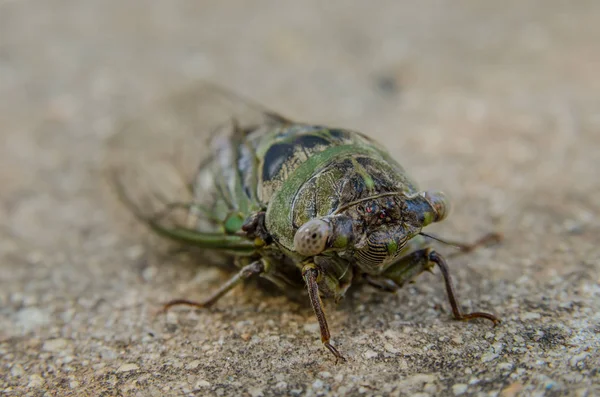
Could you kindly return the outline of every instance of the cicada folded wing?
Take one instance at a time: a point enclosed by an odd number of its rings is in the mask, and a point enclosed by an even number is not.
[[[219,87],[206,83],[202,83],[168,98],[124,124],[108,142],[108,146],[105,170],[109,181],[123,203],[140,219],[150,224],[155,230],[171,237],[198,232],[199,226],[210,213],[203,205],[194,186],[199,169],[211,162],[214,152],[211,148],[211,140],[216,134],[220,140],[227,134],[232,134],[241,128],[247,129],[270,123],[282,123],[284,119]],[[204,192],[208,194],[218,194],[218,192]]]

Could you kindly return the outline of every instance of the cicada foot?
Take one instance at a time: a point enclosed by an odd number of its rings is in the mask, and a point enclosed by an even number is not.
[[[472,243],[451,243],[455,245],[460,248],[461,251],[466,253],[471,252],[478,248],[497,244],[501,242],[504,238],[502,234],[497,232],[493,232],[485,235],[480,238]]]
[[[158,313],[164,313],[171,308],[175,306],[189,306],[199,308],[207,308],[211,306],[219,300],[223,296],[243,281],[253,276],[263,273],[265,268],[262,261],[256,261],[244,267],[220,287],[209,297],[204,301],[195,301],[184,299],[175,299],[164,304],[161,311]]]
[[[428,260],[436,264],[439,268],[444,278],[447,294],[455,319],[463,321],[467,321],[478,318],[482,318],[487,319],[493,322],[494,326],[496,326],[502,322],[497,316],[489,313],[481,312],[463,313],[460,308],[452,280],[447,263],[443,257],[433,250],[428,252]]]
[[[501,322],[495,315],[483,312],[463,313],[459,306],[457,297],[447,263],[444,258],[435,251],[428,248],[414,251],[398,259],[398,261],[388,268],[382,276],[386,281],[386,284],[394,283],[399,286],[412,281],[416,276],[425,271],[431,272],[435,264],[439,267],[444,278],[448,299],[451,306],[454,317],[458,320],[466,321],[477,318],[484,318],[492,321],[496,326]]]
[[[312,264],[308,264],[303,267],[302,274],[307,286],[310,301],[319,324],[322,342],[325,347],[335,356],[336,364],[341,361],[346,362],[345,358],[334,346],[330,344],[330,334],[325,314],[322,306],[323,306],[319,293],[319,289],[317,281],[319,270]]]
[[[175,306],[189,306],[199,308],[206,308],[210,307],[210,302],[205,302],[195,301],[183,299],[174,299],[162,305],[159,315],[160,314],[166,313],[169,309]]]
[[[341,355],[338,350],[327,341],[323,343],[326,348],[335,356],[335,363],[338,364],[338,362],[345,362],[347,361],[345,357]]]
[[[494,245],[499,243],[505,238],[502,234],[498,232],[492,232],[484,235],[472,243],[466,243],[458,241],[454,241],[441,238],[433,235],[422,233],[420,234],[424,236],[431,239],[454,247],[459,249],[461,251],[458,253],[452,254],[448,257],[455,257],[455,256],[471,252],[479,248]]]

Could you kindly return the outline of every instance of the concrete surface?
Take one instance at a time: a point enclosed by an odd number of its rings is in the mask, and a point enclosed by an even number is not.
[[[0,394],[7,396],[92,395],[96,396],[281,395],[361,395],[600,396],[600,243],[600,1],[481,1],[231,1],[7,0],[0,2]],[[248,286],[235,291],[210,311],[178,309],[161,318],[152,316],[161,302],[174,297],[199,298],[228,275],[187,260],[158,255],[145,232],[126,217],[114,217],[119,204],[106,199],[99,175],[106,142],[124,116],[200,78],[221,83],[297,119],[331,123],[363,130],[386,144],[423,187],[446,190],[454,199],[454,215],[431,231],[469,241],[492,229],[506,234],[503,244],[451,260],[463,307],[495,311],[505,322],[495,329],[485,322],[457,323],[451,319],[439,274],[422,276],[417,283],[392,296],[365,288],[356,290],[338,307],[328,306],[334,342],[350,360],[337,366],[318,340],[316,323],[309,306]]]

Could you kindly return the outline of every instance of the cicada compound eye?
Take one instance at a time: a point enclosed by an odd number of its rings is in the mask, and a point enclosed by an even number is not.
[[[317,255],[325,250],[329,236],[331,232],[331,228],[330,224],[323,220],[319,219],[314,219],[307,222],[300,227],[296,233],[294,239],[294,250],[300,254],[306,256],[312,256]]]

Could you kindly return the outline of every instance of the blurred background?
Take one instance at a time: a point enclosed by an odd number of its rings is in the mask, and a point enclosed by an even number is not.
[[[230,1],[0,0],[0,374],[0,394],[115,395],[407,395],[594,395],[598,390],[600,306],[600,178],[600,77],[600,5],[598,1],[511,0],[500,2],[468,0],[388,1]],[[180,311],[155,319],[152,314],[159,303],[175,296],[199,297],[227,274],[172,260],[155,260],[143,238],[113,220],[116,203],[104,199],[100,174],[107,141],[116,131],[121,121],[199,80],[219,83],[294,119],[361,130],[384,144],[424,188],[445,190],[454,200],[454,214],[432,231],[457,239],[472,240],[493,229],[505,233],[505,243],[452,261],[460,297],[465,309],[494,310],[506,323],[494,330],[484,323],[462,324],[451,321],[439,276],[427,275],[395,296],[362,288],[337,308],[331,304],[328,311],[334,340],[350,361],[335,367],[320,345],[310,307],[244,287],[223,300],[214,311]]]

